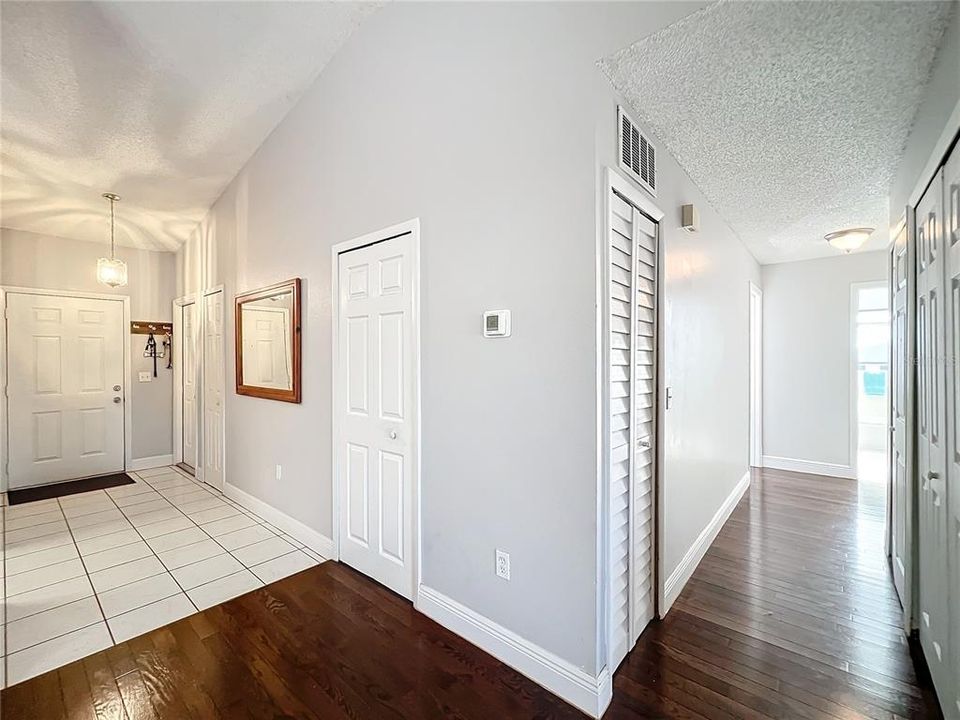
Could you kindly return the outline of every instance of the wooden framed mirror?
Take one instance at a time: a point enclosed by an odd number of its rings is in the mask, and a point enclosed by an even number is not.
[[[297,403],[301,403],[301,279],[296,278],[267,287],[237,295],[235,301],[236,392],[241,395]]]

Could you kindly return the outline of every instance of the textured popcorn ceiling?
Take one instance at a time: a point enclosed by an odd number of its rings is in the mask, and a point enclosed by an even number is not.
[[[854,225],[880,228],[864,249],[884,248],[889,220],[887,195],[944,28],[956,2],[718,2],[601,61],[601,67],[643,122],[668,149],[762,264],[837,254],[822,238],[826,233]]]
[[[0,226],[101,242],[107,237],[107,202],[99,196],[103,191],[115,191],[124,198],[118,206],[118,243],[149,249],[174,249],[185,239],[205,212],[374,5],[364,3],[286,2],[2,2],[2,43],[0,47],[2,184]]]

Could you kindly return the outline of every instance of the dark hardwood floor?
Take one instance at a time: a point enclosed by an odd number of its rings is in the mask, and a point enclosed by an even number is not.
[[[616,674],[614,698],[607,718],[939,718],[928,684],[915,672],[909,647],[897,628],[899,609],[883,556],[882,490],[847,481],[764,470],[735,511],[666,620],[652,624]],[[378,718],[570,718],[583,716],[520,675],[414,611],[411,605],[343,565],[327,563],[5,690],[0,697],[5,720],[107,718]]]

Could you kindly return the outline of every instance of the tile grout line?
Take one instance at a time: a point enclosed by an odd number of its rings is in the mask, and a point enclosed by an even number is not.
[[[172,573],[150,544],[144,536],[140,532],[139,528],[133,525],[133,524],[123,511],[118,505],[117,508],[125,518],[130,523],[134,530],[141,538],[141,539],[148,548],[153,555],[158,561],[165,570],[168,575],[173,579],[177,586],[193,607],[194,607],[195,611],[199,612],[199,609],[193,601],[186,592],[179,581]],[[140,607],[145,607],[153,603],[149,603]],[[150,577],[155,577],[163,573],[159,573],[156,575]],[[115,501],[111,498],[115,505],[116,505]],[[154,486],[150,485],[151,489]],[[141,478],[145,483],[147,482]]]
[[[245,561],[235,555],[233,551],[227,549],[213,536],[203,528],[203,526],[195,522],[190,516],[185,513],[178,507],[175,505],[174,506],[179,511],[189,520],[205,534],[218,545],[228,554],[241,564],[242,567],[253,574],[259,581],[264,582],[252,570],[253,566],[247,565]],[[252,519],[258,524],[264,527],[276,537],[278,537],[288,543],[294,549],[290,551],[277,556],[275,557],[281,557],[296,551],[302,551],[304,549],[290,543],[284,538],[278,528],[277,528],[275,532],[273,526],[269,525],[256,515],[240,511],[241,513],[246,515]],[[213,489],[202,488],[213,496],[226,501],[226,496],[222,495],[222,493],[216,493]],[[184,478],[196,485],[200,485],[200,482],[191,478]],[[144,479],[144,481],[153,487],[152,483],[150,483],[149,479]],[[269,559],[262,562],[267,562],[277,558],[271,558]],[[247,547],[257,543],[255,542],[243,547]],[[256,541],[260,543],[265,541]],[[158,489],[157,492],[161,492]]]
[[[244,562],[235,556],[220,543],[215,537],[211,535],[200,525],[196,523],[178,507],[174,506],[185,517],[199,529],[209,538],[220,547],[224,550],[224,552],[234,558],[238,562],[240,563],[243,568],[249,570],[249,569]],[[196,484],[198,482],[194,480],[190,481]],[[146,482],[149,484],[149,480],[143,480]]]
[[[67,524],[67,528],[82,566],[86,574],[87,580],[90,584],[94,592],[94,596],[110,638],[112,644],[116,644],[114,640],[112,631],[106,621],[106,617],[98,595],[87,568],[73,532],[65,513],[63,513],[63,508],[59,498],[57,498],[57,502],[60,509],[64,516],[64,520]],[[106,495],[106,491],[101,491]]]

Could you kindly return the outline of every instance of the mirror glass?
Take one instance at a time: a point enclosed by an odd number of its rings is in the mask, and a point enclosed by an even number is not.
[[[292,390],[292,365],[293,361],[291,333],[293,292],[279,294],[241,304],[243,348],[243,379],[245,385],[264,388]]]
[[[299,281],[297,280],[238,296],[236,304],[237,358],[237,393],[293,402],[299,402]]]

